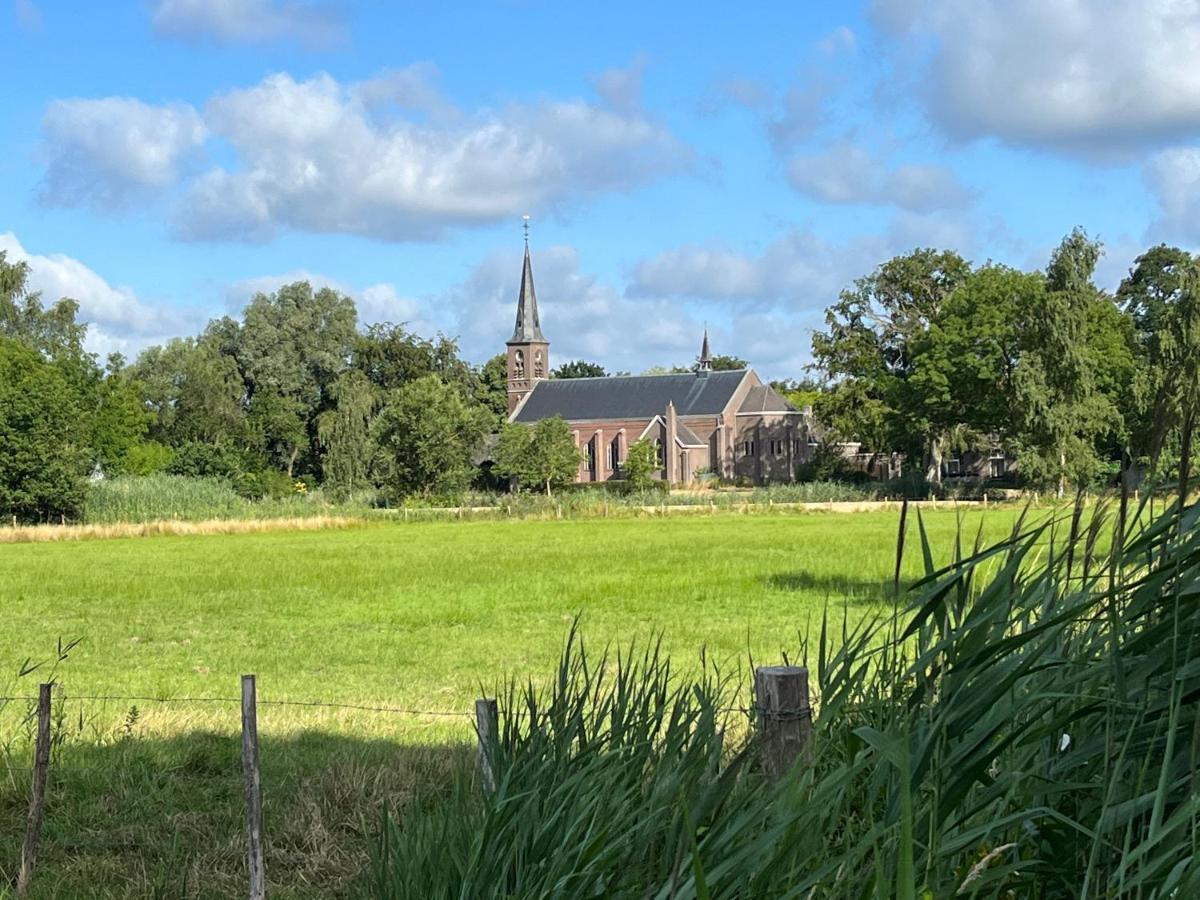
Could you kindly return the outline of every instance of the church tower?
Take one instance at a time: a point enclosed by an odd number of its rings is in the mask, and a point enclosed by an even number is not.
[[[529,251],[528,224],[526,220],[525,229],[525,248],[523,268],[514,331],[507,345],[507,376],[508,410],[510,414],[521,401],[533,388],[537,381],[547,378],[549,370],[549,343],[541,331]]]

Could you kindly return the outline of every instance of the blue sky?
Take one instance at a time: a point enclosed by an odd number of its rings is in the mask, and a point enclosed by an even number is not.
[[[747,357],[768,377],[802,375],[812,329],[837,291],[890,256],[920,246],[952,247],[972,259],[1039,268],[1062,235],[1078,224],[1107,243],[1099,280],[1113,288],[1139,251],[1161,239],[1192,248],[1200,237],[1200,3],[1189,0],[879,0],[866,4],[472,3],[428,5],[316,0],[149,0],[100,4],[15,0],[0,19],[11,77],[0,103],[0,250],[30,262],[33,283],[49,297],[76,296],[92,326],[91,346],[130,354],[172,335],[194,333],[211,317],[237,311],[250,295],[301,276],[355,295],[364,321],[406,321],[421,333],[457,336],[467,357],[479,362],[501,349],[511,324],[520,270],[521,215],[530,213],[536,282],[553,358],[591,358],[617,371],[690,361],[708,322],[716,351]]]

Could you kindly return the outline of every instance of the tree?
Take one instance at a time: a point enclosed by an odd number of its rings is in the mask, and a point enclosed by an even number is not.
[[[109,357],[104,378],[97,387],[96,407],[92,420],[92,434],[91,445],[95,462],[108,472],[127,472],[127,461],[131,452],[141,444],[149,426],[150,417],[140,399],[138,386],[131,376],[120,354],[114,354]]]
[[[1033,483],[1056,484],[1061,496],[1068,484],[1083,485],[1094,477],[1099,467],[1098,442],[1121,435],[1124,425],[1112,392],[1120,391],[1121,370],[1133,371],[1130,346],[1122,346],[1122,326],[1119,313],[1110,298],[1094,286],[1091,279],[1102,247],[1077,228],[1055,250],[1046,271],[1046,289],[1040,303],[1022,318],[1022,352],[1014,377],[1018,461],[1023,477]]]
[[[563,364],[551,372],[551,378],[568,379],[599,377],[607,377],[607,372],[601,365],[583,360],[574,360]]]
[[[819,382],[814,379],[808,377],[799,379],[777,380],[770,382],[770,386],[797,409],[802,410],[807,406],[815,407],[822,392],[822,388]]]
[[[87,447],[87,425],[72,387],[59,366],[42,358],[37,351],[11,338],[0,336],[0,511],[26,521],[48,520],[63,515],[75,515],[83,502],[89,465]]]
[[[410,494],[447,495],[463,490],[468,486],[475,471],[475,457],[493,421],[487,410],[464,395],[459,387],[443,383],[435,376],[429,374],[390,393],[372,428],[378,448],[376,459],[377,480],[392,498],[397,499]]]
[[[480,369],[478,373],[479,387],[475,397],[499,419],[503,419],[508,412],[507,375],[507,355],[501,352],[489,359]]]
[[[335,407],[322,413],[317,422],[318,439],[323,452],[322,469],[324,480],[338,491],[346,493],[366,485],[373,449],[371,426],[377,404],[376,392],[371,384],[361,372],[353,370],[344,374],[333,386],[331,393]]]
[[[1128,277],[1122,281],[1116,297],[1131,318],[1135,336],[1137,370],[1134,381],[1130,456],[1148,455],[1152,470],[1157,470],[1164,450],[1173,435],[1177,438],[1182,463],[1187,466],[1192,434],[1200,401],[1200,268],[1190,253],[1161,244],[1138,257]]]
[[[266,448],[280,463],[291,477],[302,453],[310,455],[313,468],[317,462],[315,423],[319,413],[333,405],[329,389],[349,366],[357,337],[354,300],[327,287],[315,291],[307,281],[284,285],[272,294],[258,293],[246,307],[241,328],[231,328],[221,322],[209,324],[210,340],[224,350],[223,344],[231,344],[245,383],[250,416]]]
[[[519,483],[543,487],[547,496],[552,496],[552,486],[561,486],[574,480],[582,458],[568,424],[558,416],[541,420],[533,428],[515,423],[506,424],[501,431],[496,451],[495,471],[499,474],[517,479]]]
[[[626,484],[629,489],[635,491],[647,490],[654,482],[653,475],[658,469],[655,449],[652,443],[644,438],[629,445],[626,459],[622,466]]]
[[[949,418],[943,387],[936,379],[914,379],[920,355],[930,349],[930,332],[946,301],[970,274],[970,267],[956,252],[919,249],[884,263],[868,276],[857,280],[826,312],[827,330],[813,335],[815,366],[832,386],[818,404],[820,416],[845,438],[857,437],[875,450],[899,448],[923,455],[926,481],[940,482],[943,447],[954,424]]]

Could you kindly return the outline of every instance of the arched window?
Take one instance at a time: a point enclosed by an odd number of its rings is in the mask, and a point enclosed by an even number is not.
[[[520,350],[516,350],[514,354],[514,373],[516,378],[524,378],[525,370],[524,353]]]
[[[534,377],[539,378],[544,377],[544,366],[543,355],[541,350],[535,351],[534,364]]]
[[[661,439],[656,438],[654,442],[656,465],[661,468],[665,466],[665,458],[663,445]]]

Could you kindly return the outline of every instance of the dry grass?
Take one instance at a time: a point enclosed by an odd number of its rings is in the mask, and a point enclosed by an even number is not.
[[[80,525],[39,525],[0,529],[0,543],[32,543],[174,535],[197,535],[242,534],[281,531],[298,531],[351,528],[366,525],[366,519],[340,516],[314,516],[264,519],[228,520],[215,519],[195,522],[168,520],[132,524],[128,523]]]

